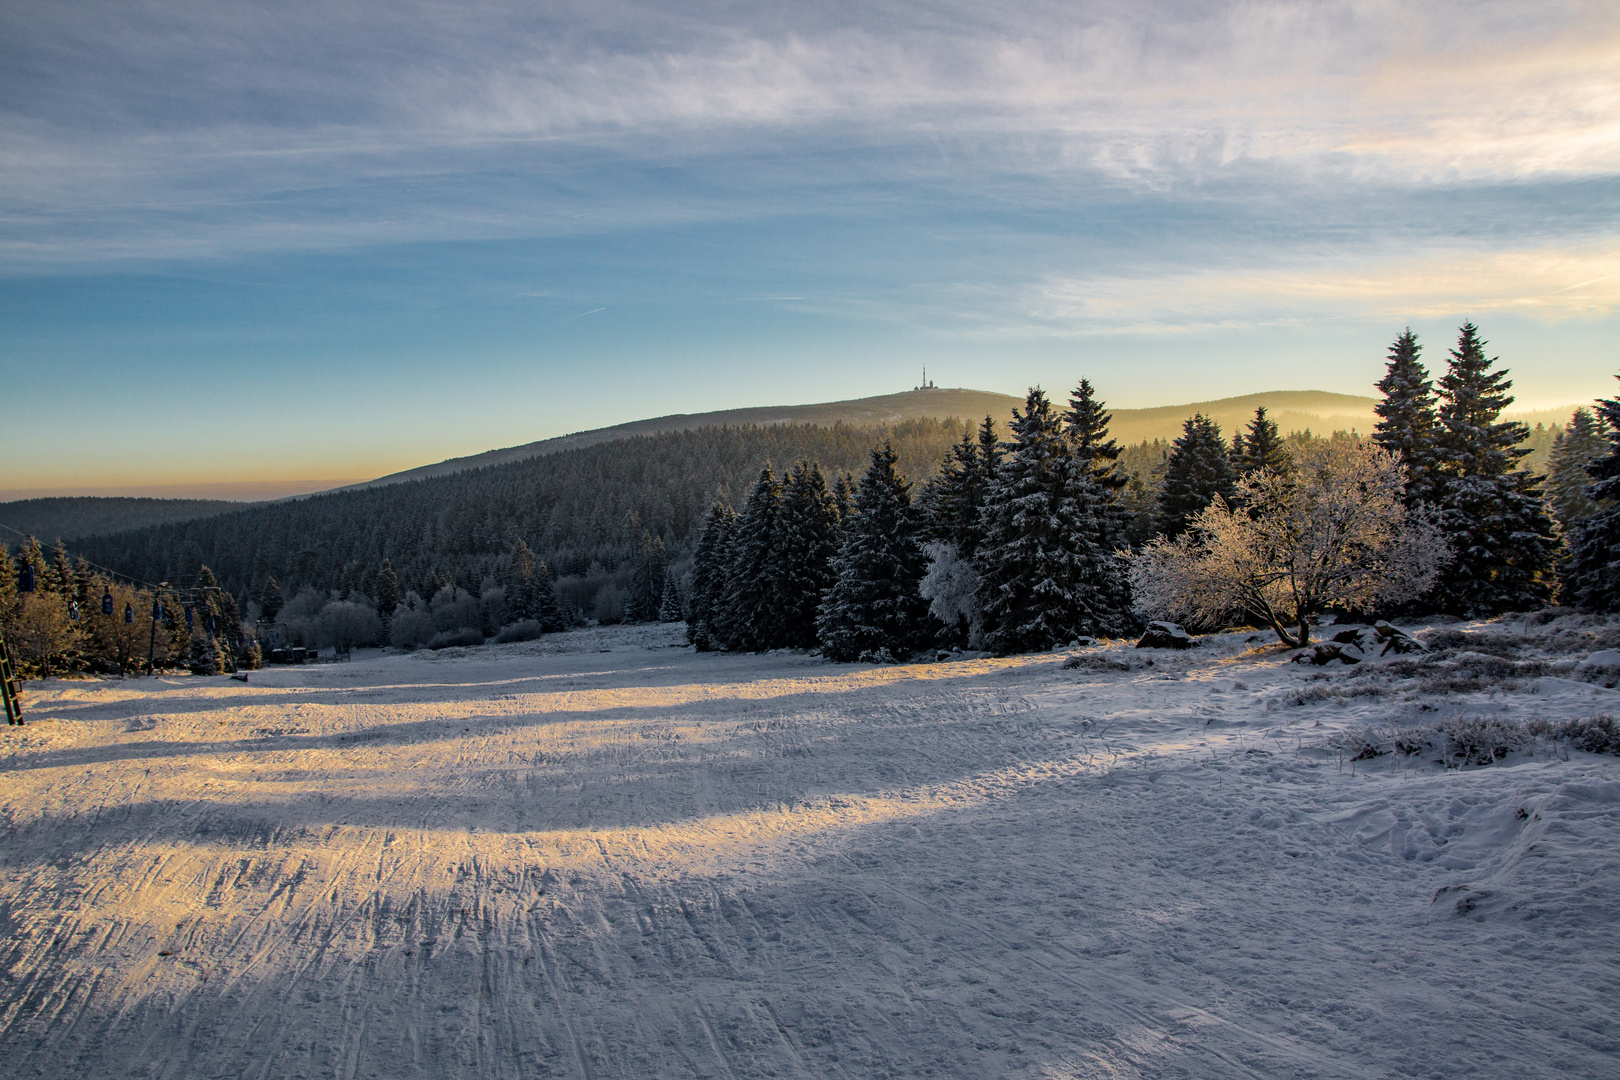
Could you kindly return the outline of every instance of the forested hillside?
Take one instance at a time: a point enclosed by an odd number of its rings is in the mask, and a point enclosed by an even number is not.
[[[19,500],[0,503],[0,524],[21,533],[49,539],[73,540],[86,536],[125,531],[155,525],[193,519],[242,509],[250,504],[220,500],[111,497],[55,497]]]
[[[253,597],[272,576],[288,596],[301,587],[374,592],[373,581],[384,560],[390,560],[404,588],[428,593],[447,579],[474,589],[486,575],[504,579],[515,546],[521,539],[558,574],[587,574],[594,563],[611,571],[640,547],[643,529],[672,549],[686,549],[718,494],[734,502],[747,493],[763,461],[785,467],[802,458],[819,462],[829,475],[862,470],[872,445],[891,439],[901,472],[916,481],[931,475],[964,428],[955,420],[915,419],[891,426],[787,425],[707,428],[649,435],[421,480],[315,496],[187,522],[170,523],[80,542],[74,551],[98,563],[149,581],[180,580],[208,564],[228,591]]]

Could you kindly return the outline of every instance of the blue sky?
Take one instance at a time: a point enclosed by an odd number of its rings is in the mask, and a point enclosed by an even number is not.
[[[1620,356],[1620,12],[1611,4],[824,3],[766,4],[13,3],[0,8],[0,383],[8,408],[0,440],[0,497],[64,492],[285,492],[649,415],[853,397],[910,388],[924,362],[937,383],[1015,392],[1091,378],[1115,406],[1168,404],[1274,388],[1370,393],[1389,340],[1411,324],[1438,368],[1460,321],[1474,318],[1513,374],[1522,406],[1557,406],[1610,393]]]

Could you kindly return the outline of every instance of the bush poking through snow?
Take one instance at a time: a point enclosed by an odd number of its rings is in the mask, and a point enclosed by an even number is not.
[[[485,641],[482,631],[476,627],[461,627],[456,629],[442,631],[436,634],[427,643],[428,649],[437,650],[452,647],[481,645]]]
[[[507,643],[528,641],[537,639],[543,635],[544,629],[539,621],[531,619],[518,621],[504,626],[495,638],[496,643]]]
[[[1573,720],[1561,725],[1558,733],[1568,740],[1573,749],[1591,753],[1620,755],[1620,727],[1611,716],[1606,714]]]

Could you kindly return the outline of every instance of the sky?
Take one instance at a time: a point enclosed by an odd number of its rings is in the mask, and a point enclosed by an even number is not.
[[[1022,394],[1032,384],[1060,394],[1084,375],[1116,408],[1165,405],[1281,388],[1372,394],[1390,341],[1411,325],[1438,371],[1462,321],[1474,320],[1512,375],[1521,408],[1555,407],[1612,394],[1620,349],[1620,5],[1594,3],[912,2],[416,3],[8,0],[0,19],[0,495],[179,494],[248,498],[316,489],[465,454],[652,415],[851,398],[911,389],[925,363],[935,383]]]

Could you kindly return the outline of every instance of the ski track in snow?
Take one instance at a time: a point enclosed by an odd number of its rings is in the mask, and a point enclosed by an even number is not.
[[[1345,1077],[1599,1077],[1620,1075],[1620,759],[1543,753],[1465,772],[1403,766],[1392,757],[1348,765],[1320,744],[1324,732],[1415,716],[1419,702],[1382,697],[1275,707],[1309,673],[1230,634],[1188,654],[1086,651],[1139,662],[1135,671],[1063,669],[1063,654],[892,667],[831,665],[801,654],[699,655],[678,647],[678,626],[583,629],[535,643],[252,673],[250,685],[200,678],[30,684],[31,724],[0,741],[0,1072],[9,1077]],[[1559,717],[1611,711],[1619,694],[1586,684],[1545,678],[1522,692],[1435,698],[1445,713]]]

